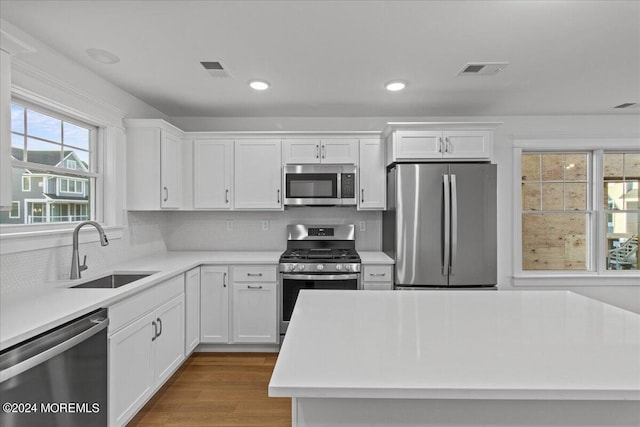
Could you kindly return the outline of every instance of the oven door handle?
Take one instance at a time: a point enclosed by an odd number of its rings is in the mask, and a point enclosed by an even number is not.
[[[320,281],[339,280],[351,280],[358,279],[358,274],[283,274],[282,277],[283,279],[294,280],[316,280]]]

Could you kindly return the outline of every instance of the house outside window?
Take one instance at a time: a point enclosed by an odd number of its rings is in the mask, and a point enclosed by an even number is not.
[[[564,274],[571,272],[590,274],[613,273],[625,270],[638,271],[638,225],[640,214],[638,203],[638,191],[640,180],[640,151],[608,151],[600,149],[587,151],[523,151],[520,156],[520,225],[521,262],[520,269],[523,274],[557,273]]]
[[[95,195],[96,181],[101,176],[96,172],[97,149],[96,151],[97,128],[93,126],[25,102],[15,101],[11,106],[11,147],[13,171],[14,197],[21,197],[17,202],[24,207],[24,215],[17,217],[7,212],[0,212],[0,224],[38,224],[60,222],[74,222],[95,218]]]
[[[12,201],[11,210],[9,214],[9,217],[12,218],[20,218],[20,202],[16,201]]]

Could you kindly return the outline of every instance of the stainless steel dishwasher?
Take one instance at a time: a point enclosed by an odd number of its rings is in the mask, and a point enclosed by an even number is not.
[[[107,426],[107,309],[100,309],[37,336],[25,342],[6,349],[0,353],[0,401],[2,408],[0,415],[0,425],[4,427],[62,427]]]

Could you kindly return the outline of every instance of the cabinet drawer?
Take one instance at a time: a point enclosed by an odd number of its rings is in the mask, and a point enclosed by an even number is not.
[[[232,267],[233,277],[234,282],[275,282],[277,277],[276,266],[274,265],[265,265],[253,266],[247,265],[249,266],[236,266]]]
[[[109,333],[110,335],[122,327],[130,323],[144,314],[154,309],[163,303],[178,295],[184,293],[184,275],[181,274],[148,289],[109,307]]]
[[[363,268],[363,274],[362,281],[365,282],[375,281],[378,282],[393,282],[392,271],[392,266],[388,265],[364,265]]]

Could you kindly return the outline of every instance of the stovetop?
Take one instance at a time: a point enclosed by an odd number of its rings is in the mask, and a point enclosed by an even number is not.
[[[335,248],[297,248],[295,249],[288,249],[281,255],[280,262],[311,262],[334,263],[360,263],[360,258],[355,249]]]

